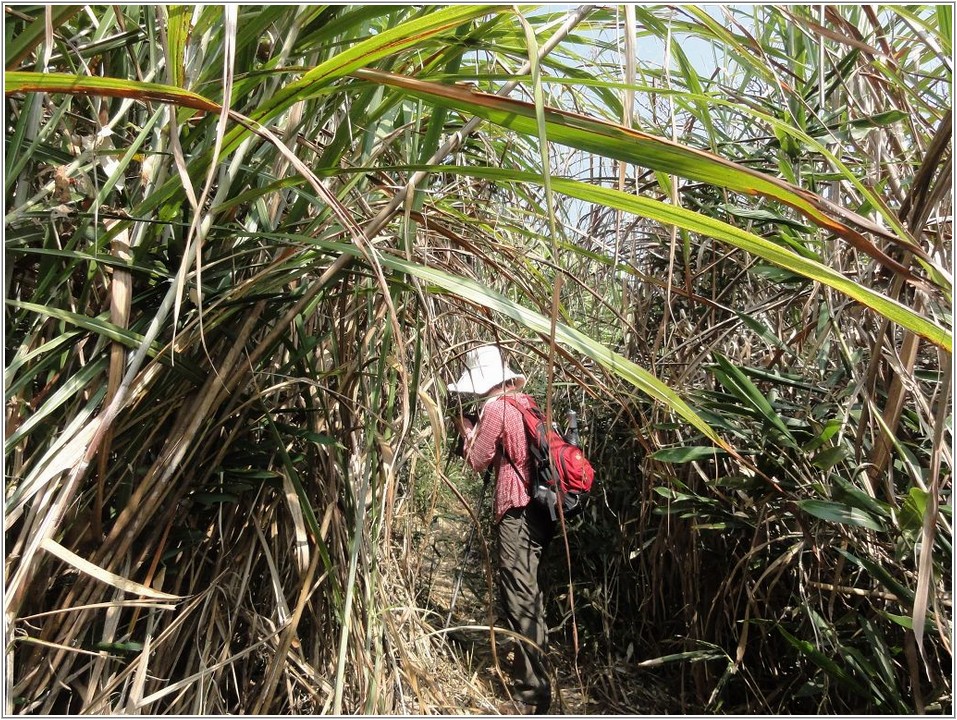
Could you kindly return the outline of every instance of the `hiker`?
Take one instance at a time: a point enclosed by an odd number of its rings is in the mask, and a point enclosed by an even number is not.
[[[520,392],[526,381],[525,376],[513,372],[504,362],[497,346],[482,346],[468,352],[465,360],[466,370],[458,381],[448,386],[451,392],[476,395],[484,399],[476,424],[462,415],[452,418],[455,428],[463,439],[462,454],[469,466],[480,472],[491,466],[496,474],[493,505],[493,514],[498,544],[499,584],[505,617],[512,629],[544,649],[546,641],[546,629],[543,597],[538,578],[540,560],[555,531],[555,523],[545,506],[531,500],[527,487],[532,470],[532,459],[521,412],[503,399],[507,395],[526,406],[532,402],[530,396]],[[551,686],[539,650],[519,640],[511,673],[514,687],[512,695],[518,706],[508,705],[509,714],[546,714],[551,703]]]

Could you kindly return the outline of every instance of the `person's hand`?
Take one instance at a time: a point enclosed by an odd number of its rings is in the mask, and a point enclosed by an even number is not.
[[[451,421],[454,428],[458,435],[458,438],[452,453],[460,457],[464,457],[465,438],[477,421],[477,417],[466,415],[459,415],[457,414],[452,416]]]
[[[456,415],[458,416],[453,416],[452,421],[453,426],[460,436],[465,437],[472,428],[473,427],[473,423],[471,419],[463,415]]]

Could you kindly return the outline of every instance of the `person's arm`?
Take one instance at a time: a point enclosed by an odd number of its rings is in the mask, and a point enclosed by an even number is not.
[[[492,462],[497,452],[498,441],[502,432],[504,421],[504,402],[488,402],[484,407],[478,422],[465,437],[464,448],[464,457],[469,466],[476,471],[482,471]]]
[[[471,419],[465,415],[457,415],[452,418],[452,424],[458,434],[464,438],[468,437],[474,425]]]

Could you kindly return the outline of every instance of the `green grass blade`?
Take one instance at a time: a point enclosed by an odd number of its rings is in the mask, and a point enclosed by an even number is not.
[[[309,496],[295,467],[286,449],[286,444],[269,411],[264,405],[262,409],[271,436],[275,442],[274,447],[279,456],[286,474],[295,490],[302,513],[303,519],[315,544],[315,551],[319,553],[324,570],[329,572],[336,603],[341,602],[341,589],[334,573],[331,573],[332,567],[332,560],[327,546],[322,537],[321,529]]]
[[[795,637],[778,625],[778,630],[784,638],[831,678],[853,692],[862,696],[866,696],[866,690],[843,668],[830,658],[816,648],[809,642]]]
[[[145,336],[132,330],[122,328],[107,320],[108,312],[101,317],[92,317],[60,308],[23,301],[7,300],[9,305],[39,314],[58,319],[99,335],[133,349],[140,348]],[[149,357],[158,357],[160,362],[176,368],[176,372],[181,372],[196,382],[201,382],[204,374],[195,363],[185,358],[176,358],[175,366],[168,356],[160,354],[163,348],[157,341],[148,350]]]
[[[5,58],[5,68],[9,71],[15,67],[44,39],[45,31],[47,6],[40,6],[39,11],[36,16],[24,30],[14,37],[7,39]],[[54,30],[80,11],[82,5],[53,5],[50,9],[52,13],[52,26]],[[4,22],[10,22],[7,17]]]
[[[4,447],[6,453],[10,453],[21,439],[30,434],[35,427],[62,405],[77,395],[97,377],[103,373],[105,366],[105,360],[98,360],[88,364],[80,369],[46,399],[42,406],[34,413],[5,440]],[[105,385],[95,392],[99,398],[105,390]]]
[[[7,300],[9,305],[65,321],[130,347],[138,347],[143,338],[139,334],[120,327],[100,317],[92,317],[55,307],[42,305],[25,301]],[[151,349],[151,355],[155,356],[161,349],[158,344]],[[103,317],[109,316],[106,312]]]
[[[821,500],[804,500],[796,502],[798,506],[810,515],[829,522],[868,528],[875,531],[880,531],[884,529],[880,522],[861,509],[843,503]]]
[[[941,42],[943,53],[948,57],[953,57],[953,6],[948,4],[940,4],[936,6],[937,20],[937,25],[939,32],[938,38]]]
[[[789,443],[795,446],[796,442],[783,420],[753,382],[737,367],[730,362],[726,357],[715,351],[713,356],[720,370],[719,378],[726,388],[744,402],[756,410],[770,425],[774,426]]]
[[[208,112],[219,112],[220,105],[196,93],[169,85],[95,76],[79,76],[62,73],[17,72],[6,72],[4,79],[6,94],[37,92],[59,93],[130,98],[142,101],[152,100]]]
[[[548,107],[545,112],[548,136],[554,141],[581,150],[646,167],[657,171],[711,184],[747,195],[760,195],[783,203],[803,214],[825,230],[835,233],[885,266],[907,277],[913,277],[909,270],[891,258],[855,230],[827,212],[827,202],[813,194],[790,183],[750,169],[719,156],[613,123]],[[458,86],[445,85],[374,70],[362,70],[354,73],[359,78],[397,88],[414,96],[476,115],[490,122],[533,137],[537,132],[536,107],[529,103],[479,92]]]
[[[952,332],[944,328],[899,302],[850,279],[824,264],[798,254],[769,240],[721,221],[690,210],[654,200],[580,182],[561,178],[551,178],[551,184],[556,191],[566,195],[669,224],[722,241],[768,261],[775,265],[832,288],[870,308],[881,315],[925,338],[948,352],[952,352]],[[541,179],[535,174],[495,168],[467,168],[448,166],[432,169],[439,172],[453,172],[503,181],[539,183]]]
[[[170,5],[165,8],[167,49],[166,58],[167,72],[170,84],[176,87],[185,87],[185,56],[191,28],[191,20],[194,10],[194,6],[182,5]]]
[[[330,83],[358,69],[406,48],[414,46],[438,34],[452,30],[464,23],[489,12],[497,6],[491,5],[461,5],[447,7],[403,23],[352,45],[309,71],[298,80],[282,88],[258,108],[253,119],[260,123],[265,124],[294,103],[308,98],[323,90]],[[240,133],[234,133],[223,148],[227,154],[240,139]]]
[[[556,342],[585,356],[631,384],[645,394],[672,410],[701,432],[704,436],[730,453],[735,454],[733,449],[672,389],[643,368],[576,329],[562,323],[556,323]],[[492,289],[467,278],[452,275],[441,270],[382,253],[378,258],[384,267],[410,274],[456,296],[503,314],[544,337],[550,336],[551,321],[541,314],[523,306]],[[361,258],[361,252],[357,247],[303,238],[307,242]]]

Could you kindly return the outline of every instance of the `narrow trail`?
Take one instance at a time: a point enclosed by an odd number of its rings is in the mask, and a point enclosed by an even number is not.
[[[478,534],[474,537],[468,559],[464,556],[472,520],[454,499],[448,502],[439,501],[430,531],[428,547],[423,547],[424,557],[420,601],[435,614],[436,627],[443,627],[448,619],[448,637],[454,658],[476,686],[482,688],[491,707],[508,697],[495,672],[489,632],[475,627],[488,628],[490,602],[496,627],[505,627],[504,620],[499,617],[499,604],[493,580],[493,596],[489,597],[489,589]],[[645,678],[638,679],[624,667],[607,667],[607,662],[596,663],[579,656],[577,673],[573,646],[565,641],[565,631],[555,625],[560,614],[554,592],[546,594],[549,641],[546,657],[553,679],[553,699],[550,714],[575,715],[610,714],[666,714],[676,712],[674,698],[663,688]],[[481,516],[482,526],[494,564],[494,539],[492,533],[489,504],[486,498]],[[508,638],[502,636],[496,641],[498,658],[503,672],[507,672],[511,658]],[[623,703],[613,698],[623,694],[620,689],[622,683],[627,683],[631,702]],[[548,550],[548,554],[563,553],[562,542],[557,537]],[[461,583],[450,615],[449,611],[457,579],[461,572]],[[493,709],[477,709],[474,714],[495,714]],[[553,582],[562,583],[563,578],[555,578]]]

